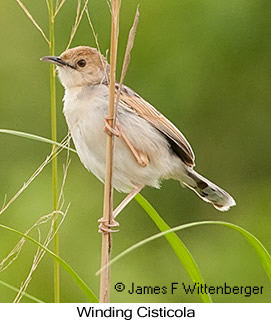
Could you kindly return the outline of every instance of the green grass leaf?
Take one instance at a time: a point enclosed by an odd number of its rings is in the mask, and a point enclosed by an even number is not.
[[[44,303],[44,302],[36,297],[29,294],[30,293],[22,292],[22,295],[27,298],[28,298],[33,301],[37,303]],[[13,291],[18,292],[19,292],[19,289],[18,288],[11,285],[1,280],[0,281],[0,285],[2,285]]]
[[[59,147],[67,149],[75,153],[77,153],[75,149],[68,147],[56,141],[54,141],[50,139],[36,135],[19,131],[12,130],[8,129],[0,129],[0,133],[5,134],[13,135],[16,136],[28,139],[45,143],[52,145],[55,145]]]
[[[200,225],[207,224],[216,224],[225,226],[235,230],[236,231],[243,235],[256,252],[260,260],[265,271],[270,282],[271,284],[271,259],[270,255],[266,249],[263,245],[256,237],[246,230],[234,224],[220,221],[203,221],[205,222],[201,222],[197,223]]]
[[[128,248],[110,261],[109,265],[111,265],[129,253],[143,245],[156,239],[164,236],[167,240],[173,250],[178,258],[185,268],[187,272],[193,283],[197,283],[204,284],[204,280],[200,273],[199,269],[196,263],[191,254],[179,237],[178,237],[174,231],[178,230],[175,228],[171,229],[159,215],[149,202],[141,195],[137,194],[134,198],[138,203],[146,212],[154,222],[157,226],[161,232],[137,243]],[[199,294],[201,298],[204,303],[211,303],[212,300],[209,294],[205,294],[201,293],[203,294]],[[104,269],[102,268],[96,273],[98,274]],[[180,230],[184,227],[183,226],[177,228]]]
[[[195,222],[181,225],[159,233],[149,237],[135,244],[128,248],[112,259],[109,265],[111,265],[126,255],[140,247],[154,240],[159,238],[164,237],[169,241],[169,235],[177,231],[193,227],[205,225],[221,225],[232,229],[238,232],[245,237],[248,242],[253,248],[256,252],[270,282],[271,284],[271,259],[270,255],[266,249],[260,241],[253,235],[246,230],[238,226],[231,223],[219,221],[203,221],[199,222]],[[199,272],[197,266],[189,252],[182,242],[177,242],[177,240],[170,236],[173,241],[169,242],[177,256],[183,264],[189,275],[192,280],[198,282],[203,282]],[[178,247],[179,243],[180,250],[176,250]],[[96,273],[98,273],[104,268],[102,268]],[[207,302],[205,299],[202,301]]]
[[[72,279],[76,282],[77,286],[82,290],[87,297],[90,302],[97,303],[98,301],[97,297],[95,295],[91,290],[72,268],[72,267],[61,258],[54,253],[50,250],[31,237],[26,235],[23,233],[17,230],[4,225],[0,224],[0,228],[2,228],[9,231],[17,234],[34,243],[38,246],[44,250],[58,262],[68,273]]]
[[[269,253],[260,241],[256,237],[246,230],[234,224],[221,221],[202,221],[185,224],[172,228],[169,227],[152,206],[144,197],[139,194],[134,198],[138,203],[146,212],[158,227],[161,232],[143,240],[131,246],[112,259],[109,265],[111,265],[126,255],[140,247],[152,241],[161,237],[165,237],[187,272],[193,282],[204,283],[203,279],[196,263],[192,256],[182,241],[174,232],[193,227],[205,225],[221,225],[232,229],[238,232],[243,236],[256,252],[259,259],[260,260],[268,278],[271,284],[271,258]],[[212,302],[210,295],[206,294],[199,294],[204,302]],[[102,268],[96,273],[100,273],[103,268]]]
[[[185,268],[193,283],[197,282],[204,285],[204,280],[200,273],[199,269],[196,263],[191,254],[179,237],[173,232],[168,232],[167,234],[163,234],[172,248],[178,258]],[[143,208],[153,221],[159,229],[162,232],[170,230],[170,228],[148,201],[141,195],[137,194],[135,197],[135,199],[139,205]],[[209,294],[199,294],[203,302],[208,303],[213,302]]]

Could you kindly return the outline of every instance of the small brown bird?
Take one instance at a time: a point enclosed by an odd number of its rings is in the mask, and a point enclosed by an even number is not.
[[[57,69],[60,80],[65,89],[64,104],[64,114],[78,154],[82,163],[100,180],[104,181],[105,176],[106,144],[106,132],[111,131],[116,137],[114,151],[113,186],[117,191],[131,193],[115,212],[115,215],[126,205],[128,201],[146,185],[159,188],[161,180],[171,178],[190,188],[203,200],[210,203],[218,210],[225,211],[235,205],[235,201],[228,193],[200,175],[193,169],[195,165],[193,152],[189,144],[181,132],[164,116],[140,96],[125,85],[121,89],[116,120],[116,129],[111,129],[108,124],[107,118],[109,96],[108,75],[110,71],[110,66],[102,55],[97,49],[85,46],[80,46],[65,51],[58,57],[48,56],[41,59],[57,65]],[[116,92],[120,86],[116,83]]]

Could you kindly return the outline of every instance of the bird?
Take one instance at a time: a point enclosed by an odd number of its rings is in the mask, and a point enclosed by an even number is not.
[[[84,166],[97,177],[100,181],[104,182],[105,176],[106,150],[106,134],[115,134],[113,172],[112,178],[113,188],[120,192],[128,193],[127,197],[114,211],[114,218],[134,196],[146,186],[158,188],[163,180],[172,179],[179,181],[182,186],[190,188],[204,201],[210,203],[219,211],[226,211],[236,204],[230,194],[195,171],[195,158],[192,148],[180,130],[160,112],[138,94],[125,85],[115,84],[115,92],[119,94],[115,128],[110,127],[108,118],[110,65],[98,49],[87,46],[79,46],[65,50],[60,56],[45,56],[40,60],[55,64],[59,79],[65,90],[63,110],[69,130],[79,157]],[[103,230],[111,230],[103,224]]]

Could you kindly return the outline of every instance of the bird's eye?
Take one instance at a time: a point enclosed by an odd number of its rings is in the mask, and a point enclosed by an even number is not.
[[[86,64],[86,60],[82,59],[78,61],[77,64],[79,67],[84,67]]]

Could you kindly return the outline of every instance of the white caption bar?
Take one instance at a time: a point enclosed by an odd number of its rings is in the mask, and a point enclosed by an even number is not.
[[[1,322],[21,322],[34,323],[63,322],[67,323],[86,322],[119,322],[149,322],[175,322],[206,322],[210,323],[225,322],[244,322],[248,320],[251,322],[270,322],[270,304],[210,304],[189,304],[167,303],[149,303],[145,304],[135,303],[117,304],[119,303],[103,304],[31,304],[27,303],[25,304],[0,304]]]

